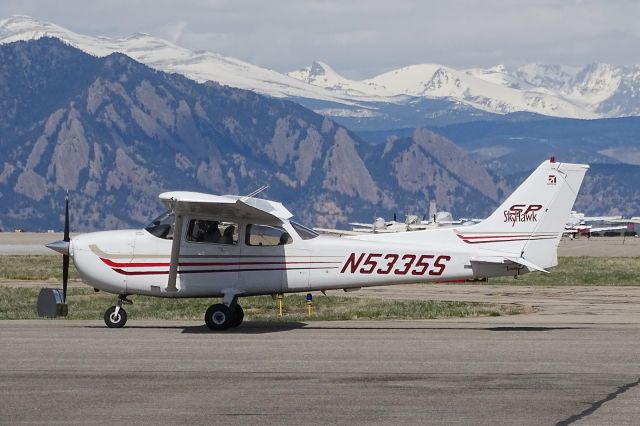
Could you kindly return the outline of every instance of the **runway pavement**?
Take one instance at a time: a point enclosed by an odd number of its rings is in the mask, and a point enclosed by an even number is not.
[[[64,239],[63,238],[63,233],[59,232],[54,232],[50,233],[46,232],[39,233],[33,232],[0,232],[0,255],[58,255],[57,253],[45,247],[46,244]],[[78,234],[71,233],[71,238]]]
[[[114,421],[129,424],[498,424],[547,425],[551,424],[638,425],[640,417],[640,287],[540,287],[477,285],[410,285],[366,289],[347,295],[410,299],[458,300],[522,304],[536,308],[534,313],[526,315],[422,321],[366,321],[291,323],[246,323],[233,332],[211,333],[199,322],[138,321],[132,317],[124,329],[110,330],[100,321],[41,320],[0,322],[0,424],[102,424]],[[597,255],[640,256],[639,240],[590,239],[562,242],[560,253],[567,256]],[[0,254],[24,244],[27,252],[40,244],[43,235],[0,237]],[[40,283],[5,283],[1,285],[44,285]]]
[[[146,322],[131,320],[123,330],[106,329],[100,321],[0,321],[0,424],[62,423],[103,424],[114,420],[128,424],[329,424],[594,424],[638,424],[640,413],[640,329],[637,324],[577,324],[513,325],[487,320],[469,320],[284,323],[248,323],[232,333],[211,333],[198,322]]]

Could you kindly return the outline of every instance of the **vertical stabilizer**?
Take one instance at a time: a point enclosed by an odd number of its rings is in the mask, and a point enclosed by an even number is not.
[[[590,166],[581,164],[559,163],[552,160],[544,162],[523,182],[491,216],[476,225],[457,229],[455,234],[466,243],[500,252],[523,259],[542,268],[557,266],[557,247],[586,172]]]

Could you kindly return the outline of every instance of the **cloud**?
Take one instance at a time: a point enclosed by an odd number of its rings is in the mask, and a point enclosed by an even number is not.
[[[366,77],[405,65],[429,62],[459,67],[486,66],[501,63],[516,65],[533,62],[558,63],[577,65],[594,62],[609,62],[621,65],[635,62],[640,56],[640,28],[636,21],[640,13],[640,2],[629,0],[610,1],[604,0],[561,1],[549,0],[484,0],[451,0],[444,2],[410,0],[390,2],[386,0],[336,0],[314,1],[282,0],[267,1],[257,0],[184,0],[180,2],[165,0],[115,0],[100,2],[72,0],[5,0],[0,5],[0,16],[20,13],[51,21],[83,33],[121,37],[141,31],[165,38],[192,49],[214,51],[281,71],[297,69],[319,58],[353,77]]]
[[[165,39],[175,44],[179,45],[182,37],[188,24],[186,21],[182,20],[180,21],[172,22],[167,24],[160,28],[160,36]]]

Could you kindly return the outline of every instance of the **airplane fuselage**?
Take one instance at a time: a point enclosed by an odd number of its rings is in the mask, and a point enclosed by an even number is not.
[[[97,289],[119,294],[138,294],[165,297],[220,297],[228,288],[242,288],[242,295],[253,295],[350,288],[420,282],[462,280],[475,277],[470,261],[473,252],[449,247],[441,243],[438,248],[427,243],[402,243],[387,235],[372,236],[366,239],[319,236],[304,241],[286,221],[283,226],[292,237],[292,242],[285,245],[263,246],[250,246],[245,244],[243,234],[246,224],[239,224],[239,238],[236,244],[218,244],[183,240],[181,247],[176,292],[167,288],[172,240],[159,238],[144,230],[109,231],[79,235],[72,240],[71,251],[76,267],[85,283]],[[416,231],[414,237],[424,233],[434,236],[440,231]]]

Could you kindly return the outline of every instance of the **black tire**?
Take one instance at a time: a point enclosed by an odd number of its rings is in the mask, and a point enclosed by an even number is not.
[[[127,315],[126,311],[122,308],[120,308],[117,317],[115,315],[116,306],[113,306],[106,310],[104,317],[104,321],[108,328],[123,328],[127,321]]]
[[[220,331],[228,329],[231,325],[233,321],[233,316],[230,309],[226,305],[222,304],[215,304],[210,306],[207,310],[205,314],[205,322],[208,327],[209,328],[214,331]]]
[[[244,314],[242,307],[238,304],[236,302],[233,318],[230,326],[231,328],[235,328],[239,326],[243,322]]]

